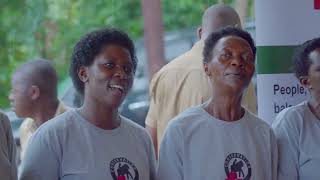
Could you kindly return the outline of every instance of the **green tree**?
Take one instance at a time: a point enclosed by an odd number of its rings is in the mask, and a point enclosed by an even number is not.
[[[27,60],[38,58],[42,57],[53,61],[59,74],[60,80],[66,77],[68,73],[68,66],[72,49],[78,38],[90,30],[108,26],[116,27],[128,32],[130,36],[136,39],[143,35],[143,20],[141,6],[141,0],[96,0],[94,1],[80,0],[2,0],[0,2],[0,108],[6,108],[9,104],[7,97],[10,89],[10,81],[11,75],[16,67]],[[196,2],[193,0],[162,0],[163,17],[164,27],[165,31],[169,31],[200,25],[202,12],[209,6],[217,2],[217,0],[197,0]],[[234,0],[224,0],[225,3],[232,4]]]

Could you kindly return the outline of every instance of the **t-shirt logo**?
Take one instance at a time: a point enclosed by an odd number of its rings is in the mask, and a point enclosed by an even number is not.
[[[241,154],[239,153],[230,153],[225,160],[224,166],[227,177],[225,180],[250,180],[252,171],[251,168],[251,166],[247,158]]]
[[[122,158],[117,158],[113,159],[110,163],[110,169],[111,175],[113,178],[113,180],[139,180],[139,174],[137,169],[135,166],[135,165],[125,158],[121,157]]]

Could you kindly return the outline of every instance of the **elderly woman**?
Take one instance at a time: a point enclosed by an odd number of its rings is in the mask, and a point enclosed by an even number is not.
[[[14,140],[11,129],[10,122],[8,118],[5,114],[0,111],[0,179],[3,180],[16,180],[17,178],[16,156],[16,148]]]
[[[38,129],[33,136],[26,152],[24,161],[22,165],[20,179],[23,180],[150,180],[154,179],[155,173],[155,159],[151,140],[145,130],[131,121],[119,115],[118,109],[132,86],[134,74],[137,66],[137,61],[133,42],[125,33],[115,29],[109,29],[107,28],[91,32],[83,37],[76,45],[73,52],[70,73],[75,87],[84,98],[82,108],[71,110],[47,122]]]
[[[277,140],[279,149],[279,166],[278,170],[279,180],[320,180],[320,156],[319,152],[320,146],[320,37],[306,42],[297,49],[294,56],[294,61],[295,73],[300,82],[310,93],[310,99],[292,107],[286,109],[279,113],[272,126],[273,126]]]
[[[203,53],[204,59],[204,69],[211,83],[212,87],[211,99],[202,105],[190,108],[176,117],[167,129],[160,149],[159,166],[157,177],[160,180],[237,180],[241,179],[246,180],[276,180],[277,149],[275,138],[272,129],[264,122],[247,110],[241,106],[242,97],[245,90],[248,86],[254,73],[255,67],[255,57],[256,49],[253,41],[251,37],[248,33],[236,28],[228,27],[213,33],[206,39]]]

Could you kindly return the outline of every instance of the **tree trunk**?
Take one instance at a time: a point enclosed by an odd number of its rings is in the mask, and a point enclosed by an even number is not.
[[[249,0],[236,0],[235,3],[235,8],[239,15],[243,29],[245,26],[245,24],[248,13],[248,10]]]
[[[163,34],[162,14],[161,9],[161,0],[142,0],[142,4],[144,23],[144,45],[146,50],[149,74],[149,79],[151,79],[155,72],[156,73],[165,63],[164,49]]]

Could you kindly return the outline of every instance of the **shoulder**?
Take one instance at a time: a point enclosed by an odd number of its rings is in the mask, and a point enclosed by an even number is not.
[[[248,110],[246,108],[247,117],[249,121],[250,121],[252,125],[256,127],[258,126],[262,128],[264,128],[270,130],[271,128],[271,126],[264,120],[260,118],[259,117]]]
[[[10,122],[8,118],[5,114],[4,112],[0,111],[0,126],[6,130],[10,128]]]
[[[296,127],[300,124],[301,124],[304,118],[306,111],[307,106],[307,102],[304,102],[297,105],[287,108],[283,110],[276,116],[275,120],[272,125],[272,126],[275,130],[278,127],[284,127],[288,126],[292,127]]]
[[[31,131],[31,130],[33,126],[34,120],[31,118],[27,118],[25,119],[24,119],[20,127],[20,131]]]
[[[120,123],[123,123],[123,127],[124,127],[126,131],[130,131],[130,132],[140,136],[141,138],[141,136],[145,138],[149,138],[149,136],[147,132],[143,127],[129,119],[125,117],[121,116],[122,122]]]
[[[202,105],[197,105],[199,106],[196,106],[188,108],[184,111],[178,115],[170,121],[168,126],[168,130],[171,130],[180,131],[180,133],[184,133],[182,132],[187,131],[187,129],[194,128],[194,126],[197,126],[203,123],[204,121],[202,120],[206,119],[204,116],[204,111],[201,106]]]
[[[1,123],[8,124],[10,123],[8,118],[5,114],[4,112],[0,111],[0,119]]]
[[[126,134],[135,141],[141,143],[139,144],[145,147],[152,147],[151,137],[150,136],[148,132],[141,126],[137,124],[131,120],[128,119],[122,116],[121,119],[122,119],[123,127],[123,132]]]
[[[57,116],[43,124],[37,129],[33,136],[38,137],[45,138],[60,137],[67,133],[72,127],[73,126],[71,125],[76,123],[75,120],[77,117],[75,117],[75,112],[74,114],[73,110],[70,110],[66,112]]]
[[[192,49],[175,58],[165,65],[156,73],[152,79],[151,84],[156,84],[159,80],[160,79],[165,79],[167,78],[168,80],[176,77],[177,74],[181,75],[181,73],[188,73],[192,72],[197,71],[197,72],[202,71],[202,66],[201,53],[200,56],[196,53],[193,53],[193,49]]]

